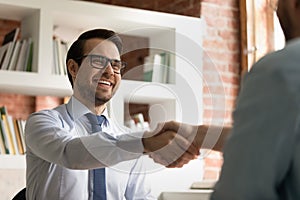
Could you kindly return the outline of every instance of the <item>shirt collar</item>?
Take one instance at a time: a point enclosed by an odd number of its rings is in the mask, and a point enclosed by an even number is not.
[[[72,119],[75,121],[79,118],[88,113],[91,112],[86,106],[79,101],[76,97],[72,96],[71,97],[67,104],[66,103],[67,110]],[[104,125],[108,125],[110,123],[110,119],[108,115],[108,111],[107,108],[106,108],[101,115],[104,115],[106,119],[104,123]]]
[[[71,96],[71,97],[67,104],[66,103],[67,110],[69,114],[73,119],[75,121],[82,116],[91,111],[75,97],[73,96]]]
[[[104,126],[109,126],[110,122],[110,118],[108,116],[108,112],[106,107],[105,109],[101,115],[105,116],[105,119],[103,123]]]

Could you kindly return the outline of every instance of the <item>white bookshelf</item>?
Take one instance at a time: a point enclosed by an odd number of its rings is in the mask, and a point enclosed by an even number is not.
[[[197,98],[202,96],[202,76],[201,72],[202,68],[202,48],[201,50],[202,38],[205,27],[202,19],[151,11],[80,1],[61,0],[57,1],[49,0],[38,1],[34,0],[0,0],[0,18],[17,20],[21,21],[21,32],[23,38],[32,37],[34,42],[33,67],[33,73],[0,70],[0,91],[33,95],[43,95],[68,96],[72,94],[72,89],[66,76],[52,75],[52,38],[53,34],[59,35],[60,37],[70,41],[74,40],[79,34],[85,30],[98,27],[107,28],[114,30],[119,33],[147,37],[149,38],[151,48],[166,50],[175,54],[171,59],[173,72],[174,76],[172,82],[175,87],[168,88],[173,91],[185,90],[187,86],[190,90],[185,94],[181,91],[180,102],[175,104],[167,111],[175,110],[170,118],[177,120],[182,120],[178,108],[187,109],[193,113],[184,121],[194,123],[200,121],[198,113],[201,113],[202,98]],[[122,88],[131,88],[128,93],[122,91],[118,97],[123,100],[128,99],[128,95],[132,94],[134,87],[139,87],[140,83],[133,85],[131,81],[123,80]],[[146,93],[150,96],[161,98],[164,102],[166,101],[162,93],[153,92]],[[185,108],[184,105],[190,105],[191,103],[196,103],[194,109]],[[148,98],[150,104],[157,103],[157,99]],[[123,124],[123,119],[119,115],[118,120]],[[170,102],[177,99],[173,97],[168,99]],[[138,95],[136,99],[143,99],[143,96]],[[189,100],[196,98],[195,102]],[[152,86],[148,86],[148,91]],[[117,98],[116,102],[121,102]],[[156,84],[153,88],[157,88]]]
[[[149,38],[149,46],[153,49],[162,49],[173,53],[174,55],[171,59],[173,74],[171,84],[165,84],[137,81],[123,80],[117,93],[110,104],[110,112],[120,124],[124,124],[124,102],[146,103],[155,109],[162,109],[164,114],[153,112],[151,118],[159,120],[163,115],[163,119],[181,121],[194,124],[202,123],[202,55],[203,51],[201,47],[203,34],[205,33],[205,25],[203,20],[198,18],[130,8],[73,0],[0,0],[0,19],[6,19],[17,20],[21,22],[21,38],[31,37],[34,43],[32,72],[20,72],[0,70],[0,92],[5,92],[35,95],[69,96],[73,93],[67,76],[52,75],[52,56],[52,38],[54,34],[71,42],[83,31],[94,28],[107,28],[123,34],[140,36]],[[0,168],[25,168],[25,156],[0,156]]]

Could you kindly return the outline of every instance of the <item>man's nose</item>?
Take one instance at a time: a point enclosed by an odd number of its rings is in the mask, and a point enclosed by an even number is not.
[[[114,71],[112,66],[110,62],[109,61],[105,69],[105,72],[110,74],[114,74]]]

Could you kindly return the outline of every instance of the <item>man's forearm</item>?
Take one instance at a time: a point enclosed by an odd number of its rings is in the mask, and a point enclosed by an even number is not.
[[[227,126],[226,127],[216,126],[200,125],[199,127],[198,125],[197,135],[195,139],[195,143],[198,148],[205,149],[211,149],[217,151],[222,151],[222,150],[227,139],[230,134],[231,130],[231,127]]]

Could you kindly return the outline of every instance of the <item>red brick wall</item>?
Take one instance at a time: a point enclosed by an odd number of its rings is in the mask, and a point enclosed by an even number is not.
[[[14,117],[14,118],[21,119],[25,120],[32,112],[44,109],[48,109],[53,108],[62,103],[63,103],[63,99],[62,98],[47,96],[31,96],[18,94],[14,94],[0,93],[0,107],[4,106],[7,108],[8,114]]]
[[[0,106],[6,106],[8,114],[18,119],[23,119],[23,120],[27,119],[28,115],[35,111],[35,97],[31,96],[27,96],[18,94],[10,94],[0,93]]]
[[[207,24],[207,33],[204,39],[204,45],[203,43],[204,50],[209,57],[211,62],[213,63],[213,68],[211,63],[204,63],[204,76],[209,86],[215,90],[209,92],[207,87],[204,88],[204,102],[210,99],[210,94],[215,94],[215,99],[221,93],[222,85],[225,90],[225,105],[226,111],[225,123],[230,124],[231,122],[231,113],[234,106],[234,102],[239,90],[240,74],[240,48],[239,15],[238,0],[204,0],[201,4],[201,13]],[[221,84],[214,79],[214,76],[210,76],[214,67],[216,68],[220,75],[222,80]],[[205,107],[204,116],[204,121],[209,121],[211,110],[212,109],[209,105]]]
[[[205,19],[207,26],[207,33],[203,41],[204,50],[213,64],[204,62],[203,69],[206,82],[204,85],[204,95],[203,99],[204,103],[204,115],[203,113],[204,122],[210,123],[213,112],[217,113],[217,119],[213,119],[221,122],[224,120],[225,124],[231,124],[232,120],[231,115],[235,105],[235,100],[239,90],[240,74],[240,43],[239,0],[203,0],[201,3],[201,16]],[[206,180],[214,180],[218,179],[221,165],[222,165],[222,154],[217,152],[211,152],[205,159],[204,171],[205,169],[204,178]],[[211,105],[211,96],[213,96],[214,101],[225,100],[225,118],[222,117],[222,110]],[[218,82],[215,77],[215,70],[216,69],[221,77],[222,83]],[[225,92],[221,92],[224,87]],[[225,99],[222,94],[225,93]]]

